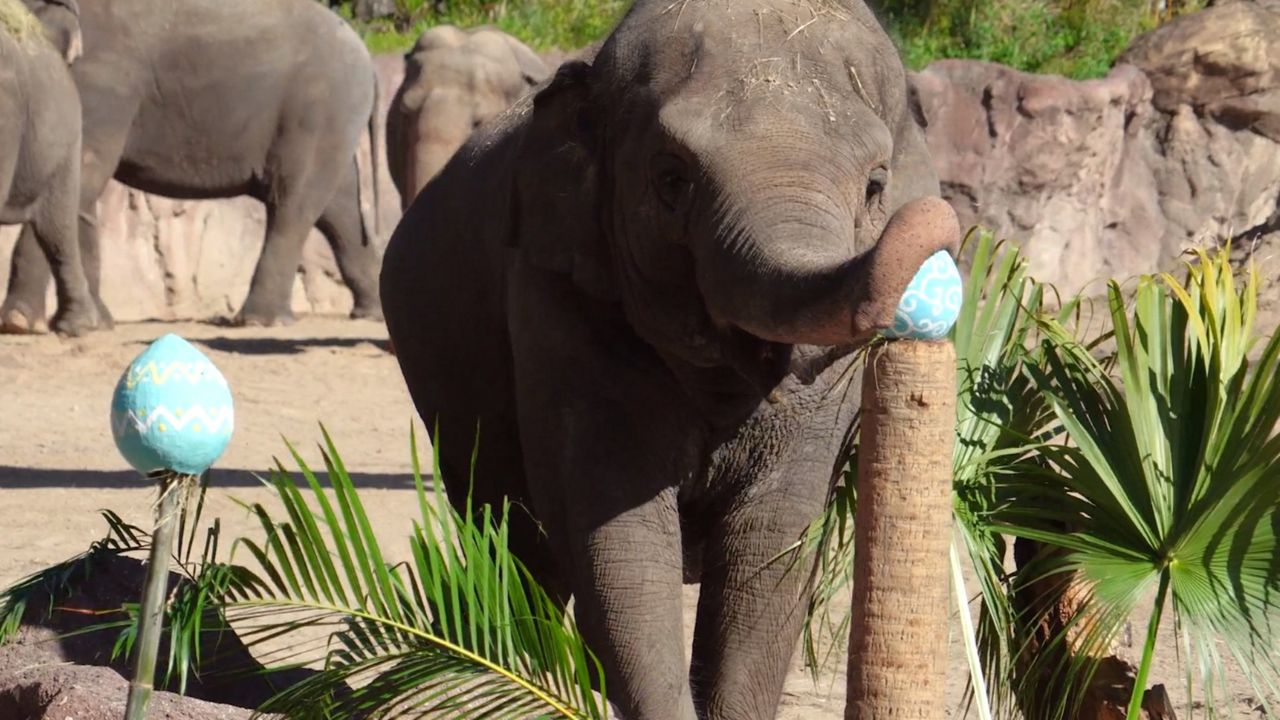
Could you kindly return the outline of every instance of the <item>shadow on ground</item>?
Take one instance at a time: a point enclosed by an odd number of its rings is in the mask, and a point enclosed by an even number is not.
[[[385,339],[357,337],[299,338],[233,337],[222,336],[210,338],[192,338],[191,342],[217,351],[249,355],[278,355],[299,354],[310,348],[352,348],[368,344],[384,352],[389,352],[389,344]]]
[[[131,470],[112,471],[75,469],[37,469],[0,465],[0,489],[82,488],[119,489],[136,488],[147,482],[142,476]],[[399,489],[409,490],[414,488],[412,475],[392,473],[355,473],[350,474],[357,488]],[[213,469],[210,486],[217,487],[249,488],[263,486],[257,476],[265,476],[267,472],[241,469]],[[316,477],[326,487],[330,486],[327,473],[317,470]],[[424,481],[430,489],[431,476],[424,473]],[[291,469],[291,471],[300,482],[302,477]]]

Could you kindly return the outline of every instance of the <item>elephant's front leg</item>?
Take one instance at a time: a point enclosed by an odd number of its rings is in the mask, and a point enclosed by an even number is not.
[[[575,615],[581,631],[606,668],[607,694],[626,720],[694,720],[695,714],[688,678],[682,617],[682,558],[675,489],[669,488],[637,507],[605,520],[590,512],[596,527],[574,527],[568,543],[576,594]],[[614,476],[611,481],[627,481],[625,476]]]
[[[659,371],[657,358],[609,316],[616,311],[575,296],[565,279],[527,270],[509,295],[519,420],[530,494],[575,597],[575,614],[582,633],[605,667],[607,695],[627,720],[695,720],[688,679],[682,616],[682,550],[676,497],[679,483],[697,469],[693,413],[667,375]]]
[[[705,548],[691,671],[700,716],[706,720],[772,720],[775,716],[806,613],[815,555],[787,552],[822,510],[840,437],[836,419],[831,418],[795,447],[790,457],[779,456],[777,466],[744,492],[740,492],[714,527]]]

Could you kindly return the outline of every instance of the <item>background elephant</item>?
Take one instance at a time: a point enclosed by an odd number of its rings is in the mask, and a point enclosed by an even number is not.
[[[76,336],[97,326],[98,314],[85,276],[76,237],[77,211],[79,204],[81,113],[79,98],[66,63],[75,57],[75,44],[67,41],[68,54],[60,54],[45,36],[41,23],[17,0],[0,0],[0,224],[27,223],[32,230],[33,241],[53,268],[57,288],[58,310],[52,325],[58,332]],[[75,0],[66,0],[66,12],[76,13]]]
[[[251,195],[267,204],[266,238],[238,322],[266,325],[291,322],[290,295],[307,233],[315,225],[332,245],[343,280],[354,294],[353,317],[382,317],[377,288],[378,253],[373,222],[363,212],[355,148],[367,126],[377,158],[382,128],[373,119],[377,88],[372,59],[358,35],[338,16],[312,0],[224,0],[218,1],[82,0],[78,19],[57,0],[24,0],[69,42],[82,33],[84,53],[71,69],[84,106],[79,238],[90,285],[106,323],[110,318],[100,300],[96,200],[111,177],[142,191],[185,200]],[[29,232],[23,234],[15,249],[8,293],[0,310],[0,320],[11,332],[31,329],[43,316],[48,267]]]
[[[546,79],[550,73],[541,59],[518,39],[486,25],[465,31],[449,24],[425,30],[405,57],[405,75],[388,112],[386,129],[388,168],[401,197],[402,207],[407,208],[425,183],[440,170],[476,127],[506,109],[536,84]]]
[[[439,451],[444,484],[459,506],[469,486],[475,442],[474,500],[491,504],[506,495],[537,518],[516,516],[511,544],[556,598],[572,597],[580,628],[604,664],[609,697],[629,720],[773,719],[803,619],[812,559],[773,562],[821,512],[857,401],[851,349],[891,323],[899,297],[924,259],[959,242],[955,215],[941,198],[900,57],[870,10],[860,0],[696,2],[637,0],[595,56],[561,64],[554,79],[477,132],[415,199],[388,243],[381,278],[387,323],[409,391]],[[685,666],[680,584],[701,579],[691,667]]]

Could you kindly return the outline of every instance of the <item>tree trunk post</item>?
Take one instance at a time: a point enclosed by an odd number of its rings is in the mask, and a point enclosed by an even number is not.
[[[952,343],[900,340],[883,343],[869,351],[863,375],[861,436],[858,465],[853,596],[845,720],[941,720],[945,717],[946,645],[949,610],[948,563],[952,524],[952,458],[955,439],[956,365]]]

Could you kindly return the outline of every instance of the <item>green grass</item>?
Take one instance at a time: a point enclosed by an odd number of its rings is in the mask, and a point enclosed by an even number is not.
[[[18,41],[23,42],[38,34],[39,22],[22,3],[20,0],[0,0],[0,32],[3,32]]]
[[[1076,80],[1104,76],[1116,58],[1135,37],[1152,29],[1170,17],[1201,9],[1203,0],[1168,3],[1173,9],[1161,18],[1147,10],[1147,3],[1134,0],[992,0],[984,3],[973,0],[884,0],[880,7],[881,17],[902,51],[906,64],[917,71],[937,59],[962,58],[995,62],[1028,72],[1059,74]]]
[[[1057,74],[1076,79],[1102,77],[1133,39],[1171,17],[1200,9],[1205,0],[1171,0],[1165,17],[1157,17],[1141,0],[883,0],[871,3],[898,44],[908,67],[918,70],[941,58],[965,58],[997,62],[1023,71]],[[578,48],[606,36],[632,0],[398,0],[396,17],[357,25],[372,52],[401,52],[409,48],[422,31],[434,25],[449,23],[464,27],[493,24],[538,50]],[[345,17],[351,18],[350,0],[338,7]]]
[[[394,18],[366,23],[355,23],[372,53],[402,52],[410,48],[423,31],[435,25],[450,24],[465,28],[485,24],[495,26],[519,39],[538,51],[553,49],[570,50],[580,48],[606,36],[630,4],[630,0],[501,0],[496,2],[479,0],[449,0],[438,11],[431,0],[397,0],[398,12]],[[344,17],[352,18],[350,3],[344,3],[338,10]]]

